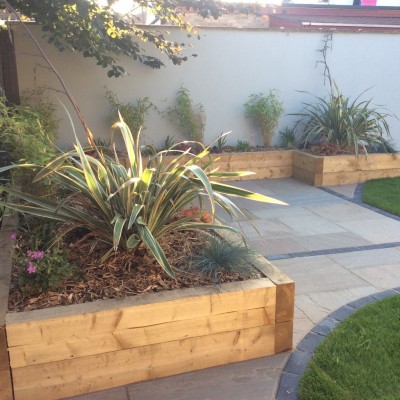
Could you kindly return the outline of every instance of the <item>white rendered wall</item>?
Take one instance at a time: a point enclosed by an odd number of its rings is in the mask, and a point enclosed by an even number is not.
[[[198,57],[190,57],[188,62],[176,67],[166,60],[166,67],[159,70],[153,70],[121,56],[121,62],[129,74],[126,78],[108,79],[105,70],[95,65],[94,61],[68,51],[61,53],[41,39],[42,47],[61,74],[77,101],[93,133],[104,138],[110,137],[110,109],[105,98],[105,86],[116,93],[122,103],[132,101],[138,98],[148,97],[161,111],[174,104],[177,90],[183,85],[189,89],[193,100],[202,103],[206,111],[205,143],[212,142],[221,132],[232,131],[229,141],[233,145],[239,139],[261,144],[261,139],[255,127],[244,116],[244,105],[250,94],[278,88],[286,113],[299,112],[302,101],[312,101],[313,97],[298,91],[307,91],[315,95],[324,96],[327,92],[322,74],[323,68],[315,63],[320,59],[324,32],[292,32],[260,30],[220,29],[205,29],[201,31],[201,41],[193,40],[194,48],[189,50],[188,54],[197,53]],[[400,81],[399,76],[400,54],[400,38],[399,34],[369,33],[338,33],[333,34],[333,50],[328,52],[328,60],[332,75],[344,94],[353,97],[370,88],[363,98],[374,98],[374,103],[383,105],[400,117]],[[19,27],[15,27],[15,32],[20,91],[42,86],[48,86],[60,89],[60,85],[49,70],[38,65],[45,62],[39,57],[33,43]],[[148,118],[144,138],[145,143],[162,144],[168,134],[180,138],[168,121],[153,113]],[[75,141],[65,111],[60,106],[59,115],[62,120],[60,131],[60,145],[69,146]],[[390,123],[393,138],[400,149],[400,122],[392,117]],[[277,130],[293,126],[294,118],[286,115],[281,119]],[[84,136],[81,126],[74,116],[74,124],[80,138]],[[65,96],[59,93],[52,93],[58,97],[71,109]],[[37,25],[33,30],[38,39],[43,35]],[[185,35],[175,31],[173,35],[185,41]],[[278,132],[273,141],[278,142]]]

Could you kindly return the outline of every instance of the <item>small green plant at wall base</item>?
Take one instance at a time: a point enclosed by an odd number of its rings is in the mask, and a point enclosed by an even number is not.
[[[136,138],[139,130],[145,128],[145,119],[149,113],[150,109],[156,109],[155,105],[150,101],[148,97],[142,98],[138,98],[136,102],[130,103],[121,103],[118,99],[115,93],[107,89],[106,94],[106,98],[112,108],[113,114],[113,123],[119,120],[118,116],[118,112],[120,113],[124,121],[129,127]]]
[[[181,87],[177,94],[176,105],[167,109],[166,114],[170,120],[177,128],[183,136],[189,140],[200,143],[204,143],[205,116],[204,107],[200,104],[194,105],[192,99],[191,99],[189,90],[184,87]]]
[[[278,96],[274,90],[270,90],[268,94],[252,94],[249,98],[248,102],[245,104],[246,112],[246,117],[251,118],[257,125],[262,135],[264,144],[266,146],[270,146],[273,135],[278,123],[279,119],[282,115],[284,111],[282,102],[280,101]]]
[[[15,197],[24,200],[25,204],[7,203],[7,207],[24,213],[58,221],[69,231],[76,229],[85,229],[91,237],[107,246],[103,259],[107,258],[114,252],[120,250],[135,253],[143,246],[147,247],[167,274],[174,276],[173,271],[158,241],[159,238],[172,232],[192,229],[215,230],[223,229],[237,231],[231,227],[214,223],[217,205],[233,216],[241,212],[226,195],[279,204],[285,204],[277,200],[246,190],[221,183],[214,182],[213,178],[238,177],[252,174],[247,172],[220,172],[214,168],[208,149],[203,146],[198,156],[186,151],[176,153],[163,150],[150,157],[147,162],[143,162],[139,144],[139,137],[135,141],[128,126],[122,121],[114,127],[119,128],[125,145],[126,160],[121,162],[116,154],[112,157],[102,153],[93,141],[91,145],[96,157],[90,155],[85,152],[78,140],[73,151],[63,153],[48,163],[36,176],[36,181],[51,178],[62,188],[58,200],[44,199],[5,187],[0,188]],[[212,223],[198,222],[195,216],[176,218],[180,212],[194,203],[199,204],[200,212],[204,209],[206,201],[212,214]],[[18,165],[9,167],[0,168],[0,172],[11,168],[20,169],[25,165]],[[172,160],[166,157],[171,152],[174,156]]]
[[[166,150],[171,149],[175,144],[174,136],[172,136],[168,135],[165,140],[163,148]]]
[[[297,148],[297,139],[295,130],[287,127],[283,130],[279,131],[280,137],[280,146],[281,146],[285,148]]]
[[[222,153],[227,143],[227,133],[223,134],[221,134],[217,139],[214,146],[213,147],[214,152],[221,153]]]
[[[252,147],[250,143],[247,141],[238,140],[235,147],[235,151],[240,152],[247,152],[251,151]]]

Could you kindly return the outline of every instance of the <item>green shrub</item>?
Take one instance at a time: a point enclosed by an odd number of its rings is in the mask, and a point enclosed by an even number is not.
[[[57,225],[54,221],[26,216],[21,222],[19,226],[20,234],[16,237],[17,241],[13,255],[13,264],[18,270],[18,278],[17,282],[19,287],[24,294],[29,295],[48,290],[55,290],[67,279],[77,274],[77,267],[68,261],[68,255],[66,251],[62,249],[56,237]]]
[[[183,136],[189,140],[200,143],[204,143],[205,116],[204,109],[201,104],[193,105],[189,90],[183,87],[181,87],[177,94],[176,105],[167,109],[166,114],[170,120],[177,128]]]
[[[141,129],[144,129],[145,125],[144,125],[146,116],[149,114],[150,109],[157,109],[154,105],[149,99],[148,97],[143,98],[139,98],[133,103],[121,103],[116,96],[116,94],[107,89],[106,94],[106,98],[112,108],[113,112],[113,122],[119,121],[118,112],[120,113],[123,119],[130,129],[136,139],[138,134]]]
[[[316,97],[314,103],[304,103],[304,109],[301,113],[291,114],[301,118],[295,123],[295,128],[301,132],[300,143],[306,147],[308,143],[315,144],[327,143],[336,145],[343,149],[354,147],[355,154],[358,154],[360,147],[366,155],[368,151],[376,151],[393,152],[394,150],[390,143],[384,137],[384,133],[390,139],[390,133],[389,126],[387,122],[388,113],[380,111],[371,104],[371,100],[361,101],[359,96],[352,100],[348,97],[344,96],[336,85],[327,98]]]
[[[55,149],[53,143],[56,137],[56,132],[58,127],[58,123],[54,116],[55,106],[41,98],[33,105],[29,105],[27,97],[21,105],[8,105],[5,97],[0,95],[0,150],[4,151],[8,153],[12,162],[26,162],[34,164],[43,164],[49,161],[55,154]]]
[[[18,247],[14,253],[13,260],[14,264],[19,271],[18,278],[18,285],[24,294],[29,295],[49,290],[57,290],[63,282],[67,279],[77,275],[78,271],[78,267],[68,262],[68,255],[66,251],[60,248],[58,243],[46,251],[36,251],[28,250],[24,252]]]
[[[125,123],[121,122],[117,124],[121,132],[125,146],[126,160],[120,161],[117,154],[113,157],[103,154],[93,142],[92,151],[96,156],[86,154],[78,140],[74,150],[61,154],[45,166],[36,177],[36,182],[50,177],[62,188],[62,195],[58,201],[43,199],[8,188],[0,188],[20,199],[24,200],[27,204],[6,204],[10,208],[33,215],[60,221],[66,225],[65,232],[78,228],[85,228],[94,239],[110,244],[110,249],[104,257],[119,249],[135,252],[142,246],[147,246],[159,263],[169,275],[173,275],[171,267],[157,239],[173,231],[192,229],[234,229],[224,225],[197,222],[194,216],[177,219],[178,213],[196,201],[202,210],[207,199],[214,220],[216,205],[220,206],[229,213],[235,215],[240,210],[224,195],[232,195],[260,201],[282,203],[268,197],[220,183],[215,183],[211,179],[232,176],[241,176],[251,174],[238,172],[230,173],[219,172],[213,168],[208,148],[203,147],[201,153],[196,156],[187,151],[182,152],[171,161],[165,160],[170,151],[161,151],[150,157],[146,163],[142,158],[138,141],[134,140],[131,132]],[[23,164],[14,168],[24,168]]]
[[[252,147],[250,143],[247,141],[238,140],[235,147],[235,151],[240,152],[247,152],[251,151]]]
[[[248,102],[245,104],[246,112],[246,117],[253,119],[256,123],[261,132],[265,146],[270,146],[274,131],[278,124],[279,119],[282,115],[284,111],[282,103],[274,90],[270,90],[268,94],[252,94],[249,98]]]

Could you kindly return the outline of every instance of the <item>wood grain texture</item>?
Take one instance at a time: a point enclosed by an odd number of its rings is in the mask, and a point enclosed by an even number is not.
[[[251,152],[231,153],[211,154],[211,157],[214,161],[214,166],[219,168],[220,171],[231,172],[246,171],[254,173],[248,176],[224,178],[223,181],[236,181],[254,179],[273,179],[291,177],[293,174],[293,162],[294,150],[282,150],[284,151]],[[175,158],[169,155],[166,160],[172,160]],[[222,181],[222,179],[214,179],[217,181]],[[207,157],[204,161],[208,161]]]
[[[400,169],[378,169],[376,170],[360,171],[346,172],[328,173],[324,173],[323,176],[322,186],[340,185],[351,184],[366,182],[367,180],[385,178],[400,177]]]
[[[224,364],[273,354],[275,349],[275,325],[240,330],[164,343],[162,347],[158,344],[75,359],[14,369],[13,371],[15,400],[29,400],[33,398],[51,400],[97,391],[134,382],[163,377]]]
[[[293,346],[293,320],[289,321],[281,322],[275,325],[275,353],[278,353],[291,350]]]
[[[268,308],[274,313],[276,291],[275,286],[268,278],[219,285],[219,289],[211,287],[207,288],[203,287],[197,288],[177,290],[166,292],[136,296],[127,300],[124,307],[118,307],[107,310],[88,311],[94,308],[91,303],[83,304],[78,307],[66,306],[60,309],[60,316],[53,315],[52,317],[35,319],[35,315],[45,316],[47,311],[51,316],[55,310],[38,310],[42,313],[29,312],[8,315],[7,324],[8,344],[10,348],[23,345],[43,343],[53,343],[62,341],[66,338],[83,338],[98,334],[111,333],[119,330],[156,325],[173,321],[179,321],[243,310],[251,308]],[[68,316],[62,316],[62,309],[69,307],[76,312]],[[119,302],[105,301],[99,304],[111,303],[115,305]],[[22,323],[21,319],[26,319]]]
[[[400,156],[397,154],[369,154],[367,158],[363,155],[356,156],[352,155],[326,156],[315,156],[304,152],[296,151],[293,156],[293,176],[298,179],[304,182],[318,187],[325,186],[350,184],[361,183],[371,179],[394,177],[400,176]]]
[[[367,157],[361,153],[358,157],[354,156],[343,156],[325,157],[323,173],[342,172],[366,171],[385,170],[391,170],[393,169],[400,170],[400,156],[396,154],[369,154]]]
[[[77,339],[67,337],[61,342],[47,344],[43,343],[14,347],[10,348],[11,366],[15,368],[81,357],[127,349],[195,337],[205,336],[223,332],[271,325],[275,323],[274,309],[261,308],[222,314],[206,317],[167,323],[152,326],[120,330],[107,334],[92,335],[88,337]]]
[[[153,345],[94,356],[16,369],[14,370],[15,400],[30,400],[34,398],[52,400],[61,398],[123,385],[129,383],[168,376],[209,367],[273,354],[275,327],[271,326],[247,329],[165,343],[161,349],[159,345]]]

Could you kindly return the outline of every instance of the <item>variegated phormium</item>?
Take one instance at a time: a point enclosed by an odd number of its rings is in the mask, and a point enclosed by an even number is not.
[[[50,178],[62,188],[63,196],[56,201],[41,198],[5,187],[1,189],[24,201],[20,204],[7,204],[7,207],[24,213],[65,222],[68,231],[78,228],[85,228],[93,238],[110,244],[108,255],[114,250],[122,249],[135,252],[142,245],[148,246],[155,258],[169,275],[173,277],[173,271],[157,239],[173,231],[193,229],[235,229],[215,223],[215,210],[218,205],[234,216],[240,210],[225,195],[237,196],[265,202],[282,203],[277,200],[245,190],[213,181],[214,178],[246,175],[251,174],[246,172],[224,173],[213,168],[208,148],[202,147],[202,151],[197,155],[191,154],[190,150],[178,153],[171,161],[165,157],[172,152],[168,150],[161,151],[150,157],[144,163],[137,140],[135,141],[127,125],[122,120],[115,125],[121,132],[125,146],[126,157],[123,161],[115,151],[113,158],[105,154],[93,142],[89,152],[95,155],[89,155],[78,141],[73,151],[63,153],[44,166],[34,179],[38,181]],[[198,203],[200,216],[207,202],[213,218],[211,223],[199,222],[198,214],[177,218],[178,213],[194,203]],[[22,168],[27,165],[20,165],[7,168]]]

